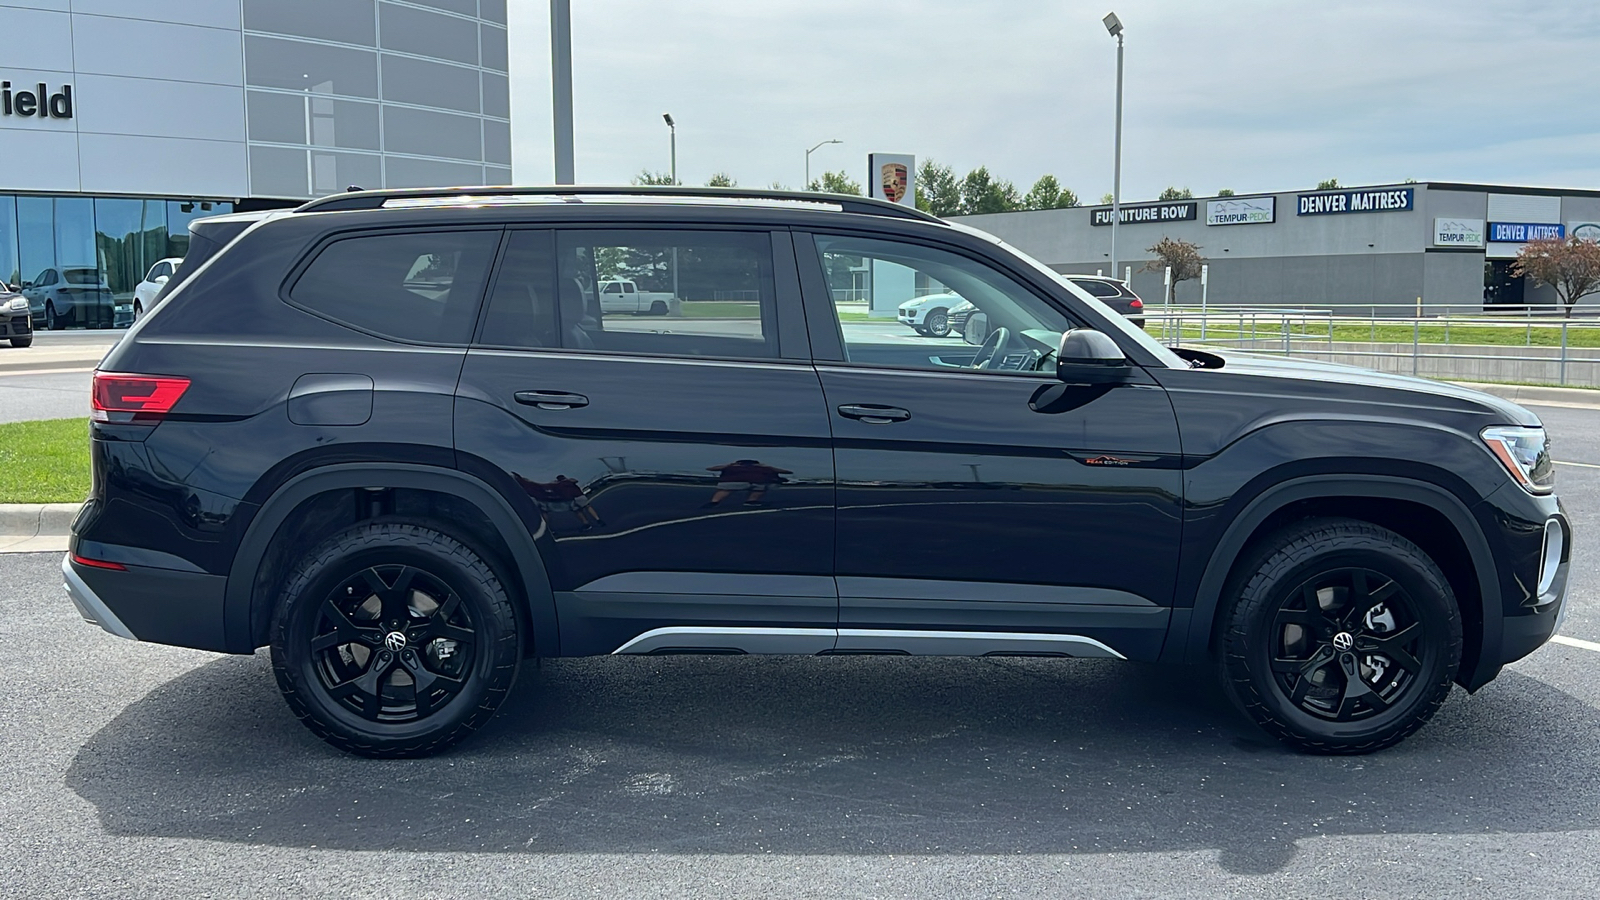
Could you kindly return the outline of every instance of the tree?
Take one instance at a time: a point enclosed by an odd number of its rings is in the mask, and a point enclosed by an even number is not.
[[[1142,267],[1141,271],[1157,272],[1170,267],[1172,272],[1171,288],[1166,298],[1168,305],[1172,302],[1177,286],[1181,281],[1195,279],[1200,276],[1202,264],[1206,261],[1199,253],[1200,247],[1192,242],[1164,237],[1146,251],[1156,255],[1156,259],[1149,261]]]
[[[728,188],[737,187],[737,181],[730,175],[724,172],[718,172],[713,175],[707,183],[707,187],[724,187]]]
[[[961,215],[972,215],[1014,211],[1021,208],[1021,200],[1013,184],[1008,181],[996,181],[985,166],[981,166],[965,175],[961,183]]]
[[[1316,189],[1320,191],[1335,190],[1340,189],[1341,186],[1336,178],[1330,178],[1319,182]]]
[[[778,180],[773,180],[769,186],[769,189],[777,191],[787,191],[791,190],[789,187]]]
[[[1536,282],[1551,285],[1564,307],[1565,315],[1570,318],[1574,304],[1582,297],[1600,292],[1600,244],[1573,237],[1564,240],[1559,238],[1537,239],[1526,243],[1512,264],[1513,275],[1532,277]]]
[[[675,184],[670,174],[664,172],[658,173],[645,169],[632,179],[632,184],[646,186],[669,186]]]
[[[1193,192],[1187,187],[1180,190],[1174,186],[1169,186],[1161,192],[1157,199],[1160,201],[1172,201],[1193,199]]]
[[[862,196],[862,187],[859,183],[849,178],[845,171],[841,170],[836,172],[824,172],[820,179],[813,179],[807,189],[814,192],[824,192]]]
[[[1216,196],[1221,197],[1228,197],[1235,196],[1235,191],[1230,188],[1223,188],[1218,190]]]
[[[1021,200],[1022,209],[1033,210],[1069,208],[1080,206],[1080,202],[1075,192],[1061,186],[1055,176],[1047,174],[1039,179]]]
[[[937,216],[945,217],[959,214],[961,207],[960,186],[949,167],[937,163],[931,159],[926,159],[918,166],[916,175],[917,189],[916,204],[919,209]]]
[[[1107,193],[1102,196],[1100,203],[1102,205],[1112,205],[1115,199],[1113,193]]]

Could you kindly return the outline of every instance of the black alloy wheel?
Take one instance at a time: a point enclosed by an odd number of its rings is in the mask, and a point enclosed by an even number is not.
[[[931,311],[925,319],[925,326],[928,334],[937,337],[943,337],[950,334],[951,328],[947,311],[941,308]]]
[[[1294,748],[1316,753],[1365,753],[1394,745],[1426,723],[1448,694],[1461,659],[1461,617],[1447,579],[1425,552],[1398,534],[1370,523],[1341,519],[1312,519],[1297,524],[1265,541],[1230,587],[1236,603],[1226,614],[1219,640],[1222,681],[1231,698],[1263,728]]]
[[[305,558],[285,587],[272,638],[274,670],[287,703],[311,730],[341,750],[374,757],[420,756],[436,752],[463,738],[489,719],[514,680],[521,654],[515,615],[498,576],[479,555],[446,534],[418,526],[379,521],[364,524],[331,537]]]

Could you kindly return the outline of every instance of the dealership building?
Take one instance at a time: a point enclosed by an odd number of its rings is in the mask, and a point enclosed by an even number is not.
[[[284,205],[351,187],[402,187],[511,182],[506,0],[0,0],[0,34],[7,37],[0,59],[0,280],[20,284],[50,267],[96,267],[114,295],[127,296],[156,259],[185,255],[188,220],[229,211]]]
[[[1119,278],[1132,270],[1133,289],[1149,301],[1159,302],[1164,288],[1162,271],[1140,271],[1154,256],[1148,249],[1165,236],[1198,244],[1208,265],[1206,297],[1211,304],[1276,308],[1379,307],[1391,312],[1422,306],[1426,315],[1556,305],[1553,289],[1513,275],[1511,263],[1527,240],[1542,237],[1600,238],[1600,191],[1425,182],[1319,191],[1281,192],[1123,205],[1117,231]],[[1111,207],[1099,206],[962,217],[957,220],[989,232],[1062,272],[1111,274]],[[1201,301],[1199,280],[1179,284],[1175,301],[1189,306]],[[1600,309],[1600,297],[1590,296],[1579,305]]]

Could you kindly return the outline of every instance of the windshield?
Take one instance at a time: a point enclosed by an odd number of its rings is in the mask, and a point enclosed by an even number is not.
[[[1146,350],[1168,368],[1188,369],[1189,365],[1169,349],[1120,314],[1112,310],[1101,301],[1070,282],[1063,276],[1027,254],[1020,251],[991,234],[959,223],[949,222],[951,227],[1003,247],[1018,259],[1025,262],[1038,272],[1047,276],[1070,291],[1099,312],[1106,327],[1115,329]]]

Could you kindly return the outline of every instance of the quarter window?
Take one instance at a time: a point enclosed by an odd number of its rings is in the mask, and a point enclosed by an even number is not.
[[[1098,298],[1118,296],[1120,292],[1116,286],[1111,283],[1093,280],[1077,280],[1073,279],[1072,284],[1080,288],[1091,295]]]
[[[325,247],[295,283],[290,293],[291,302],[319,315],[385,337],[425,343],[463,344],[470,338],[486,274],[500,237],[500,231],[444,231],[360,236],[339,240]]]

